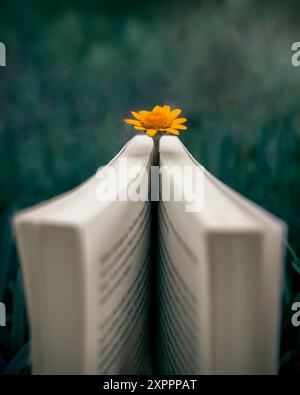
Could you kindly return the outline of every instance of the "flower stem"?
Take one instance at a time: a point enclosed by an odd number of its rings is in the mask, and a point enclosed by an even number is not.
[[[159,144],[160,136],[158,133],[157,135],[153,137],[154,147],[153,164],[153,166],[159,166]]]

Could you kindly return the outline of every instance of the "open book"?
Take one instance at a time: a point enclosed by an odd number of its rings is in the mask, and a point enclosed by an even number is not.
[[[154,155],[153,140],[146,136],[135,136],[110,163],[93,177],[73,191],[17,214],[14,223],[22,266],[31,332],[32,366],[34,374],[140,374],[144,373],[179,374],[275,374],[277,370],[282,272],[284,252],[285,224],[226,186],[201,167],[176,137],[167,136],[160,139],[159,158],[160,171],[159,198],[151,202],[151,171]],[[174,176],[171,170],[174,165],[180,168],[201,169],[203,200],[199,210],[186,210],[188,202],[183,193],[181,199],[163,199],[164,192],[171,187],[173,195],[191,187],[189,178]],[[104,185],[112,187],[116,181],[108,170],[116,170],[126,159],[127,169],[145,169],[119,181],[122,185],[115,198],[99,199],[99,189]],[[137,180],[149,189],[146,199],[119,199],[125,189],[136,189]]]

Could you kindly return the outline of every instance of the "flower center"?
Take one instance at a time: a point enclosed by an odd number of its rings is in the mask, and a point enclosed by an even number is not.
[[[155,112],[151,112],[145,116],[142,122],[143,127],[147,129],[161,129],[168,128],[170,125],[170,121],[168,116],[164,112],[156,111]]]

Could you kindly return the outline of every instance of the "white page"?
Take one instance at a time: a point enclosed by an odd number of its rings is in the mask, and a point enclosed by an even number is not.
[[[149,285],[150,205],[148,201],[102,202],[97,201],[96,189],[102,180],[94,177],[74,191],[18,215],[15,224],[25,281],[26,298],[29,305],[32,334],[33,373],[59,373],[132,373],[143,372],[149,355],[147,351],[149,340]],[[110,165],[116,167],[120,159],[126,157],[129,162],[129,167],[137,165],[150,167],[153,143],[149,137],[139,136],[133,139]]]
[[[277,358],[282,266],[284,227],[281,222],[214,179],[208,172],[204,170],[204,202],[203,209],[195,214],[186,211],[187,200],[160,202],[160,254],[162,258],[160,264],[160,313],[159,317],[162,327],[160,342],[160,367],[164,373],[206,373],[210,374],[223,373],[275,373]],[[160,165],[168,174],[167,166],[198,166],[198,164],[188,153],[176,137],[162,137],[160,144]],[[189,186],[177,177],[173,177],[171,185],[177,192]],[[161,190],[167,185],[162,177]]]

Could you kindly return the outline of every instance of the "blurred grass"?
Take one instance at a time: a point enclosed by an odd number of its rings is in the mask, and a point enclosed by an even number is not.
[[[291,326],[291,304],[299,299],[300,285],[299,263],[300,249],[300,70],[291,66],[291,44],[299,39],[299,4],[295,1],[255,1],[245,0],[208,2],[191,0],[180,2],[172,0],[148,1],[64,1],[58,2],[30,0],[22,2],[2,1],[0,19],[0,40],[7,46],[7,68],[0,68],[0,274],[0,301],[5,302],[8,310],[8,326],[0,329],[0,371],[8,373],[25,373],[29,372],[28,353],[28,335],[21,277],[10,221],[14,212],[72,188],[94,173],[97,168],[107,162],[133,134],[131,128],[121,124],[130,109],[150,108],[158,103],[181,107],[189,120],[189,131],[182,133],[182,140],[194,156],[212,173],[229,185],[287,222],[289,226],[289,248],[286,267],[286,279],[283,301],[281,373],[300,373],[300,331]]]

